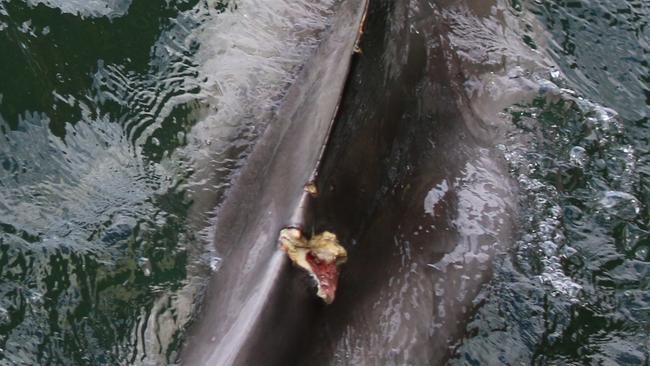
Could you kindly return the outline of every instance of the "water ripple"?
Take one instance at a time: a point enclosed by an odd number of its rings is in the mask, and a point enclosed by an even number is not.
[[[184,1],[159,5],[136,1],[59,2],[31,1],[27,7],[17,1],[0,3],[0,43],[21,48],[44,83],[21,88],[16,94],[0,95],[0,279],[0,363],[31,364],[159,364],[173,362],[204,282],[221,260],[211,247],[210,219],[255,140],[271,120],[288,87],[316,46],[319,32],[326,28],[333,1],[249,1],[234,3]],[[17,41],[2,30],[5,26],[22,30]],[[76,44],[67,32],[84,32]],[[143,40],[139,43],[123,38],[121,31]],[[22,93],[37,93],[38,97],[20,99]],[[111,21],[87,18],[108,17]]]

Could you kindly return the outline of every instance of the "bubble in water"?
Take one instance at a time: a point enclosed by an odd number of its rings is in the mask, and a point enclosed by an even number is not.
[[[607,166],[607,164],[604,159],[599,159],[595,160],[595,167],[600,170],[604,170]]]
[[[585,166],[588,161],[588,155],[585,149],[579,146],[574,146],[570,151],[570,162],[574,165],[581,168]]]
[[[211,256],[209,265],[212,271],[216,271],[219,269],[221,262],[221,258],[216,256]]]
[[[586,118],[586,122],[591,126],[605,133],[621,133],[621,127],[617,112],[609,108],[603,107],[584,100],[581,100],[580,104],[583,110],[590,116]]]
[[[138,260],[138,265],[141,269],[146,277],[150,276],[152,271],[151,267],[151,263],[149,259],[145,257],[140,257]]]
[[[547,257],[551,257],[552,256],[556,253],[557,249],[557,244],[551,241],[546,240],[548,241],[543,242],[541,247]]]
[[[37,291],[30,291],[28,296],[27,298],[29,302],[33,305],[37,305],[38,306],[43,305],[43,294]]]
[[[616,118],[619,114],[617,112],[609,108],[603,107],[598,107],[600,108],[595,108],[596,116],[596,117],[600,122],[604,123],[609,122]]]
[[[617,191],[607,191],[604,195],[604,197],[600,199],[599,203],[601,207],[608,211],[606,212],[624,219],[632,219],[638,215],[640,211],[639,201],[632,195],[628,193]]]

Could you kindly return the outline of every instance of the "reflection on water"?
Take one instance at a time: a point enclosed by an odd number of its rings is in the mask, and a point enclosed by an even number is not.
[[[648,116],[648,105],[650,101],[650,92],[648,76],[648,56],[650,52],[649,5],[645,0],[592,0],[585,2],[548,1],[541,4],[525,4],[523,11],[529,11],[540,19],[552,36],[545,41],[549,44],[545,49],[560,67],[571,87],[593,101],[616,110],[625,120],[634,121]]]
[[[0,364],[158,364],[173,361],[204,281],[218,260],[208,244],[206,227],[232,176],[243,160],[252,142],[270,119],[297,69],[304,63],[316,43],[317,33],[326,26],[332,1],[276,1],[271,4],[254,0],[233,4],[210,1],[0,1],[0,292]]]
[[[648,190],[647,157],[649,149],[647,126],[649,108],[647,75],[650,71],[646,62],[650,37],[647,26],[650,10],[642,1],[590,1],[585,3],[551,1],[542,3],[513,3],[513,14],[528,22],[532,13],[547,28],[548,33],[534,32],[532,27],[521,37],[532,49],[550,55],[560,67],[530,77],[540,86],[535,100],[508,107],[502,117],[513,126],[504,144],[500,145],[520,186],[520,237],[512,251],[497,258],[494,279],[482,291],[481,302],[467,327],[465,339],[457,349],[453,364],[529,364],[625,364],[646,365],[650,360],[648,334],[650,321],[648,287],[650,260],[648,253]]]
[[[122,16],[127,12],[132,1],[133,0],[26,0],[26,3],[31,6],[35,6],[39,4],[43,4],[49,7],[56,8],[64,13],[68,13],[85,17],[100,17],[105,16],[110,18]]]

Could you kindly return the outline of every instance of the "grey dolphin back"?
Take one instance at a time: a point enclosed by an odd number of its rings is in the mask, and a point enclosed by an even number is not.
[[[322,306],[311,293],[309,286],[277,248],[277,235],[284,226],[307,225],[309,199],[304,190],[304,185],[315,177],[345,85],[360,29],[367,9],[367,0],[344,0],[336,9],[330,29],[326,32],[310,63],[305,66],[285,97],[275,120],[270,122],[229,191],[228,197],[219,209],[216,225],[215,245],[224,258],[223,265],[208,283],[201,308],[188,333],[178,361],[185,365],[265,365],[293,363],[292,349],[306,334],[305,326],[314,310]]]

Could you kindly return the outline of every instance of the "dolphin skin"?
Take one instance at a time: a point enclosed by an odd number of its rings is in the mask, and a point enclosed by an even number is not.
[[[493,51],[498,47],[485,41],[492,21],[491,9],[504,8],[499,1],[469,0],[454,1],[398,0],[377,0],[371,2],[362,45],[363,55],[355,64],[319,174],[319,198],[314,204],[315,232],[330,230],[337,234],[342,243],[348,243],[348,260],[342,271],[336,300],[330,306],[319,307],[311,313],[308,338],[296,348],[296,365],[442,365],[455,356],[454,350],[466,333],[466,324],[480,300],[479,291],[491,277],[493,257],[507,250],[514,240],[517,208],[517,186],[510,176],[506,162],[498,148],[507,127],[496,117],[503,105],[527,98],[527,92],[517,85],[505,87],[500,100],[477,97],[467,85],[489,88],[489,83],[470,83],[486,76],[500,75],[510,68],[500,62],[511,59]],[[513,53],[522,60],[536,57],[518,49]],[[497,65],[485,61],[485,54],[498,59]],[[461,40],[470,43],[469,51],[460,47]],[[510,25],[497,23],[493,28],[502,29]],[[478,62],[470,58],[475,54],[480,56]],[[493,36],[495,43],[503,40]]]
[[[477,31],[499,1],[463,0],[457,2],[414,0],[376,0],[369,3],[365,34],[358,50],[355,37],[367,11],[365,1],[344,1],[316,56],[292,88],[280,113],[280,123],[269,127],[234,186],[217,222],[217,247],[224,256],[224,265],[208,285],[202,311],[190,333],[180,359],[183,364],[310,365],[415,365],[442,364],[452,357],[454,348],[463,335],[481,286],[490,279],[492,258],[513,243],[516,184],[511,180],[503,157],[496,147],[504,131],[488,124],[498,112],[499,101],[479,100],[466,90],[470,81],[501,72],[505,66],[471,61],[456,41],[456,32]],[[335,302],[326,306],[314,296],[312,286],[277,248],[277,238],[282,228],[296,228],[305,233],[334,232],[350,256],[341,272]],[[339,109],[339,98],[344,87],[350,56],[354,50],[363,52],[355,62]],[[475,43],[473,53],[484,54],[492,46]],[[516,90],[505,98],[507,104],[522,98]],[[315,197],[304,190],[306,182],[319,195]],[[331,117],[338,110],[334,129],[329,133]]]
[[[345,84],[367,7],[366,0],[348,0],[340,3],[330,27],[313,57],[290,88],[274,120],[259,139],[219,210],[216,225],[215,245],[224,258],[223,265],[208,283],[200,311],[189,330],[180,358],[181,363],[187,365],[219,365],[288,364],[296,357],[292,340],[298,341],[317,302],[308,284],[277,246],[278,235],[284,227],[306,227],[310,225],[310,202],[313,198],[304,188],[315,176]],[[291,334],[278,336],[283,329],[291,330]]]

